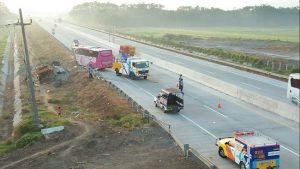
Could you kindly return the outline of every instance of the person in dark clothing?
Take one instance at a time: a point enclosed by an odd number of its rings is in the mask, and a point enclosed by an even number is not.
[[[182,75],[181,73],[179,78],[178,85],[179,89],[183,94],[183,80]]]
[[[93,72],[91,71],[93,71],[90,65],[88,68],[89,79],[93,79]]]

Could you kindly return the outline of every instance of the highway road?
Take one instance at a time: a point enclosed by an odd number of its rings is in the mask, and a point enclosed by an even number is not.
[[[203,73],[221,80],[238,86],[261,94],[283,102],[289,103],[286,98],[287,83],[262,76],[238,70],[233,68],[212,63],[198,59],[188,57],[180,54],[157,48],[131,41],[121,38],[111,36],[110,40],[117,44],[131,44],[136,46],[138,52],[142,51],[158,58],[175,63],[179,65],[187,67],[195,71]],[[92,34],[97,37],[107,40],[109,39],[109,35],[99,32],[91,31],[84,28],[69,24],[67,24],[70,31],[75,30],[86,32],[93,32]],[[73,36],[74,40],[75,39],[80,37]]]
[[[184,79],[185,83],[185,109],[177,114],[165,114],[154,106],[153,101],[153,97],[158,94],[159,90],[166,87],[174,86],[178,78],[177,74],[155,65],[151,65],[151,72],[148,80],[138,80],[134,81],[121,77],[117,77],[113,71],[108,69],[100,73],[102,76],[116,85],[129,95],[141,105],[158,118],[166,123],[171,125],[171,130],[177,141],[189,144],[199,152],[212,161],[221,169],[228,169],[239,168],[235,164],[218,156],[217,149],[214,144],[217,137],[222,137],[231,135],[233,131],[247,129],[258,131],[280,143],[281,147],[281,169],[299,169],[299,124],[253,106],[189,79]],[[172,62],[188,67],[193,67],[197,71],[211,71],[213,76],[229,81],[233,79],[238,85],[241,82],[246,83],[245,87],[258,91],[266,85],[270,85],[265,89],[268,96],[283,100],[285,93],[285,83],[234,69],[187,57],[178,54],[131,42],[130,44],[136,45],[140,54],[147,54],[158,58],[165,59],[172,56]],[[118,52],[117,48],[118,44],[129,44],[127,40],[116,38],[112,44],[108,42],[108,36],[98,32],[68,24],[58,24],[54,37],[67,47],[71,46],[73,39],[77,39],[83,44],[101,46],[112,47],[115,53]],[[40,24],[44,29],[50,33],[54,23],[43,20]],[[222,100],[222,109],[217,108],[218,99]],[[253,83],[254,87],[250,87]]]

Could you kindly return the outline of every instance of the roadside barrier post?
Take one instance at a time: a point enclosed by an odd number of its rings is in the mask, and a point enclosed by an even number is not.
[[[184,154],[186,161],[188,159],[189,149],[189,144],[184,144]]]

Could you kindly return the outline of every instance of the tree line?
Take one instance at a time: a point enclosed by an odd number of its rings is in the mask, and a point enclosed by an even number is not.
[[[0,1],[0,20],[3,20],[13,16],[13,15],[9,10],[4,3]]]
[[[96,2],[89,2],[77,5],[68,13],[74,19],[81,22],[89,22],[103,25],[126,26],[143,26],[166,27],[188,27],[211,26],[287,26],[299,26],[299,7],[283,8],[276,8],[268,5],[254,6],[248,6],[240,9],[228,10],[224,10],[216,8],[207,8],[196,6],[197,7],[183,6],[176,9],[178,10],[165,10],[163,5],[157,4],[126,4],[118,5],[111,3],[102,3],[94,1]]]

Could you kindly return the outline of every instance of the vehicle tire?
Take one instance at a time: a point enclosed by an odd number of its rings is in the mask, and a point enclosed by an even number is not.
[[[246,169],[246,167],[244,163],[242,162],[241,161],[239,165],[240,169]]]
[[[218,153],[220,157],[225,158],[226,158],[223,148],[220,147]]]
[[[129,75],[130,79],[134,80],[135,78],[135,76],[131,71]]]
[[[116,68],[115,70],[116,74],[116,76],[120,76],[119,69]]]
[[[155,107],[158,107],[157,103],[155,101],[154,104],[155,102]]]
[[[147,76],[144,76],[144,79],[147,79]]]

